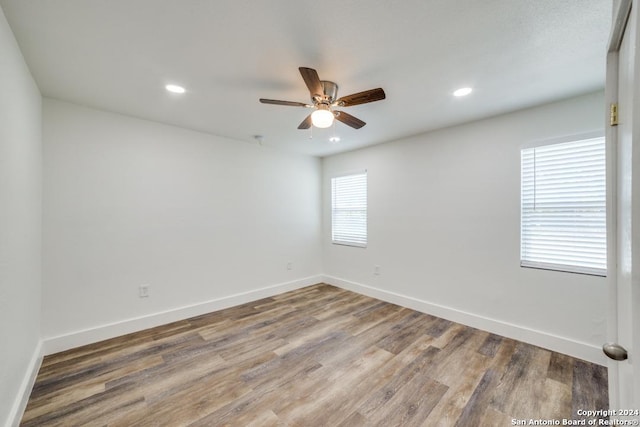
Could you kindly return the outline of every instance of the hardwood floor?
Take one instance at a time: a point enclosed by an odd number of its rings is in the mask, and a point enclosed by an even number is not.
[[[608,409],[606,368],[327,285],[320,284],[236,307],[48,356],[43,362],[22,421],[22,426],[365,426],[509,426],[518,420],[580,419],[576,410]]]

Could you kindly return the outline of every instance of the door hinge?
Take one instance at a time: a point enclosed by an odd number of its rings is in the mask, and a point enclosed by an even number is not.
[[[617,126],[618,124],[618,104],[613,102],[610,106],[610,126]]]

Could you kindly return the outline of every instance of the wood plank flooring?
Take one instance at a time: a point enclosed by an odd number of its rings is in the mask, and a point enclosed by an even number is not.
[[[576,410],[608,409],[606,368],[327,285],[320,284],[269,298],[45,357],[21,424],[27,426],[432,426],[507,426],[518,420],[579,419]]]

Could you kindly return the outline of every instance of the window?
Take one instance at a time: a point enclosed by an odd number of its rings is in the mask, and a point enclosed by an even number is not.
[[[366,247],[367,243],[367,172],[331,178],[332,202],[332,243],[337,244],[362,247]]]
[[[521,149],[521,266],[606,276],[606,201],[605,146],[604,137]]]

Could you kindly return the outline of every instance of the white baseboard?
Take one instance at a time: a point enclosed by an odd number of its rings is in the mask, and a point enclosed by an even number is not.
[[[606,366],[608,361],[599,347],[549,333],[466,312],[399,294],[338,278],[330,276],[323,276],[323,282],[338,287],[388,302],[469,326],[506,337],[524,342],[601,365]]]
[[[6,422],[6,427],[15,427],[19,426],[21,420],[25,410],[39,370],[41,366],[43,358],[43,342],[39,341],[34,351],[17,394]]]
[[[46,355],[157,326],[223,309],[322,282],[385,301],[503,336],[518,340],[605,366],[607,361],[600,348],[593,345],[568,338],[510,323],[477,315],[426,301],[327,275],[318,275],[220,298],[192,305],[99,326],[45,339],[41,353]]]
[[[322,276],[318,275],[254,290],[231,295],[200,303],[138,317],[103,325],[58,336],[44,338],[44,354],[47,355],[131,333],[181,320],[257,300],[322,282]]]

